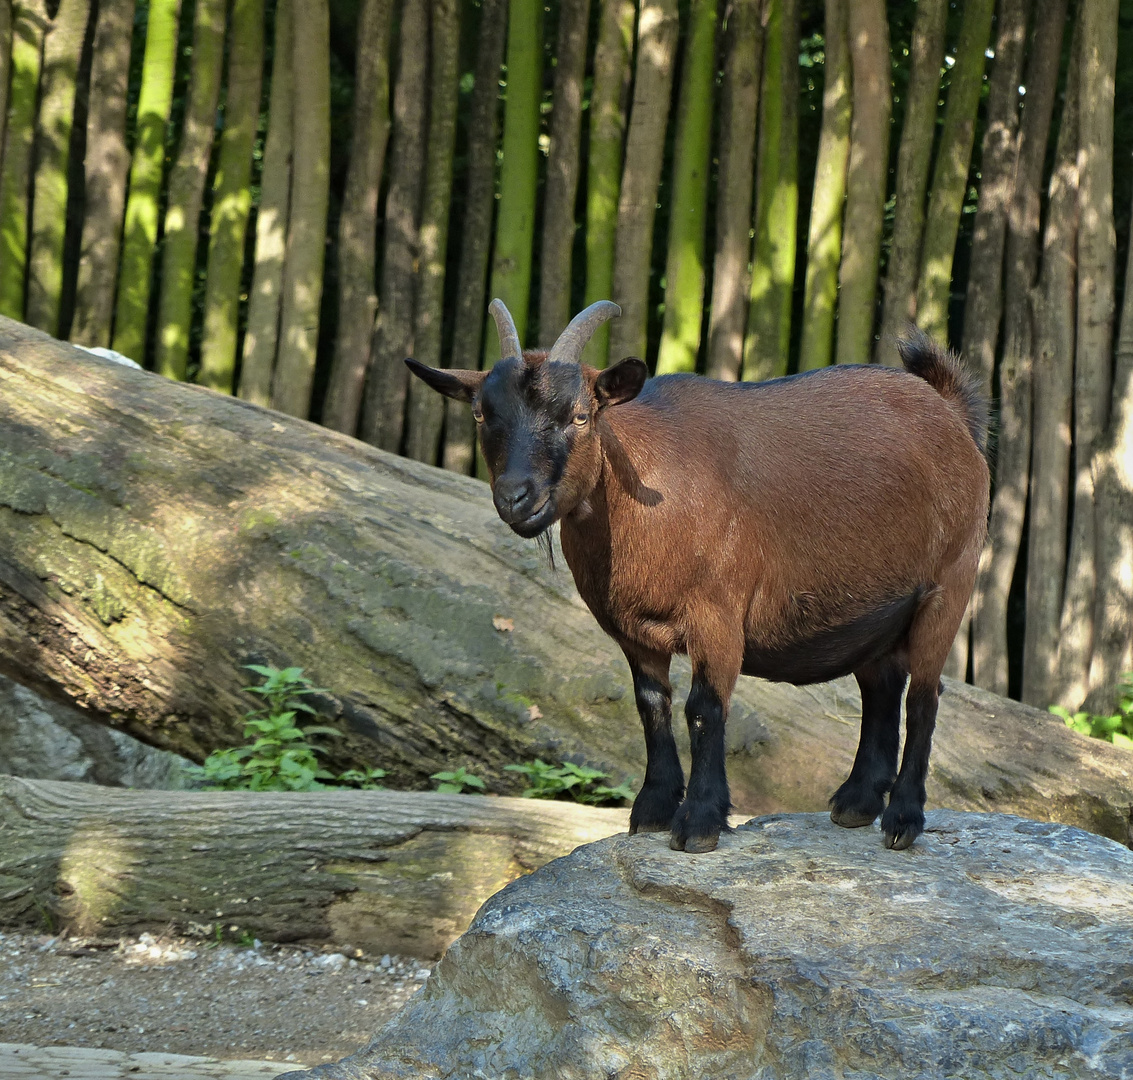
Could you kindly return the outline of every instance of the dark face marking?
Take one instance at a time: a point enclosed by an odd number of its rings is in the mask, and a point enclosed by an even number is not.
[[[512,356],[494,365],[472,407],[479,429],[480,445],[492,479],[493,499],[500,517],[519,535],[529,539],[540,534],[561,515],[555,493],[566,469],[569,456],[581,439],[589,438],[594,405],[578,364],[548,361],[532,364]]]

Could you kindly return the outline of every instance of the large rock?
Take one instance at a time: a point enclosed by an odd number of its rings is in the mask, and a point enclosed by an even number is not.
[[[123,732],[93,720],[79,708],[46,698],[30,688],[0,675],[0,773],[35,779],[84,782],[110,786],[173,790],[195,786],[186,767],[192,763],[176,754],[151,747]]]
[[[1133,851],[1077,829],[998,815],[935,812],[923,837],[908,854],[885,851],[876,829],[841,830],[818,814],[759,817],[723,839],[717,852],[693,857],[668,850],[666,836],[613,837],[588,846],[511,885],[489,901],[410,1004],[362,1051],[340,1063],[288,1076],[340,1080],[412,1078],[586,1078],[806,1080],[1133,1076]]]

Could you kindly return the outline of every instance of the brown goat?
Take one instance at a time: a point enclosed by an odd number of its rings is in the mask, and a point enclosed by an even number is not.
[[[862,732],[853,770],[831,800],[833,821],[848,828],[870,824],[881,814],[885,845],[905,849],[923,830],[926,775],[943,668],[973,586],[986,524],[990,478],[983,454],[985,407],[955,357],[918,332],[900,344],[906,371],[872,365],[835,367],[759,384],[728,384],[690,375],[649,378],[643,361],[629,358],[601,372],[577,362],[597,324],[621,312],[614,304],[600,301],[575,318],[546,357],[525,358],[510,315],[498,299],[491,306],[501,338],[501,361],[489,372],[432,369],[407,359],[412,371],[441,393],[472,403],[498,513],[521,537],[536,537],[559,520],[563,551],[584,602],[628,657],[647,745],[647,775],[632,808],[630,832],[670,830],[672,847],[695,853],[714,849],[731,808],[725,772],[724,727],[729,699],[740,673],[804,685],[854,673],[862,692]],[[694,676],[686,707],[693,762],[687,790],[671,729],[670,659],[675,652],[689,654]],[[901,699],[907,679],[905,751],[897,773]]]

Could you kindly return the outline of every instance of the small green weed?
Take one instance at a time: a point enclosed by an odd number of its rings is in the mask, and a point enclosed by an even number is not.
[[[609,804],[633,799],[634,795],[627,782],[613,788],[598,782],[608,778],[601,771],[567,762],[556,766],[537,759],[527,764],[505,766],[505,770],[523,774],[531,785],[521,793],[524,798],[554,799],[565,795],[578,802],[588,804]]]
[[[438,782],[436,789],[438,793],[445,793],[460,794],[465,793],[465,788],[469,789],[469,793],[482,794],[486,788],[485,781],[467,772],[463,766],[453,771],[442,771],[432,774],[430,778]]]
[[[265,702],[260,708],[245,714],[244,738],[251,741],[245,746],[212,751],[202,766],[192,766],[189,771],[209,788],[225,790],[283,791],[309,791],[329,786],[321,781],[368,789],[380,787],[376,781],[386,775],[382,769],[350,770],[337,777],[319,764],[317,756],[326,751],[307,740],[316,735],[342,736],[336,729],[321,725],[299,726],[296,717],[299,711],[315,715],[315,711],[302,697],[323,691],[304,676],[302,668],[292,667],[281,669],[257,665],[245,665],[265,679],[263,685],[244,688],[248,692],[260,696]]]
[[[1117,746],[1133,751],[1133,672],[1123,675],[1117,689],[1117,711],[1110,715],[1096,715],[1083,711],[1073,714],[1061,706],[1051,706],[1049,711],[1061,717],[1067,726],[1081,733],[1110,742]]]

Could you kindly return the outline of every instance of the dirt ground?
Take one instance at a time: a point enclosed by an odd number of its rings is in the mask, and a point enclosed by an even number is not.
[[[115,939],[72,939],[0,932],[0,1043],[97,1047],[135,1053],[149,1051],[316,1064],[341,1058],[362,1046],[423,984],[431,968],[410,957],[373,957],[266,944],[250,947],[147,935]]]

